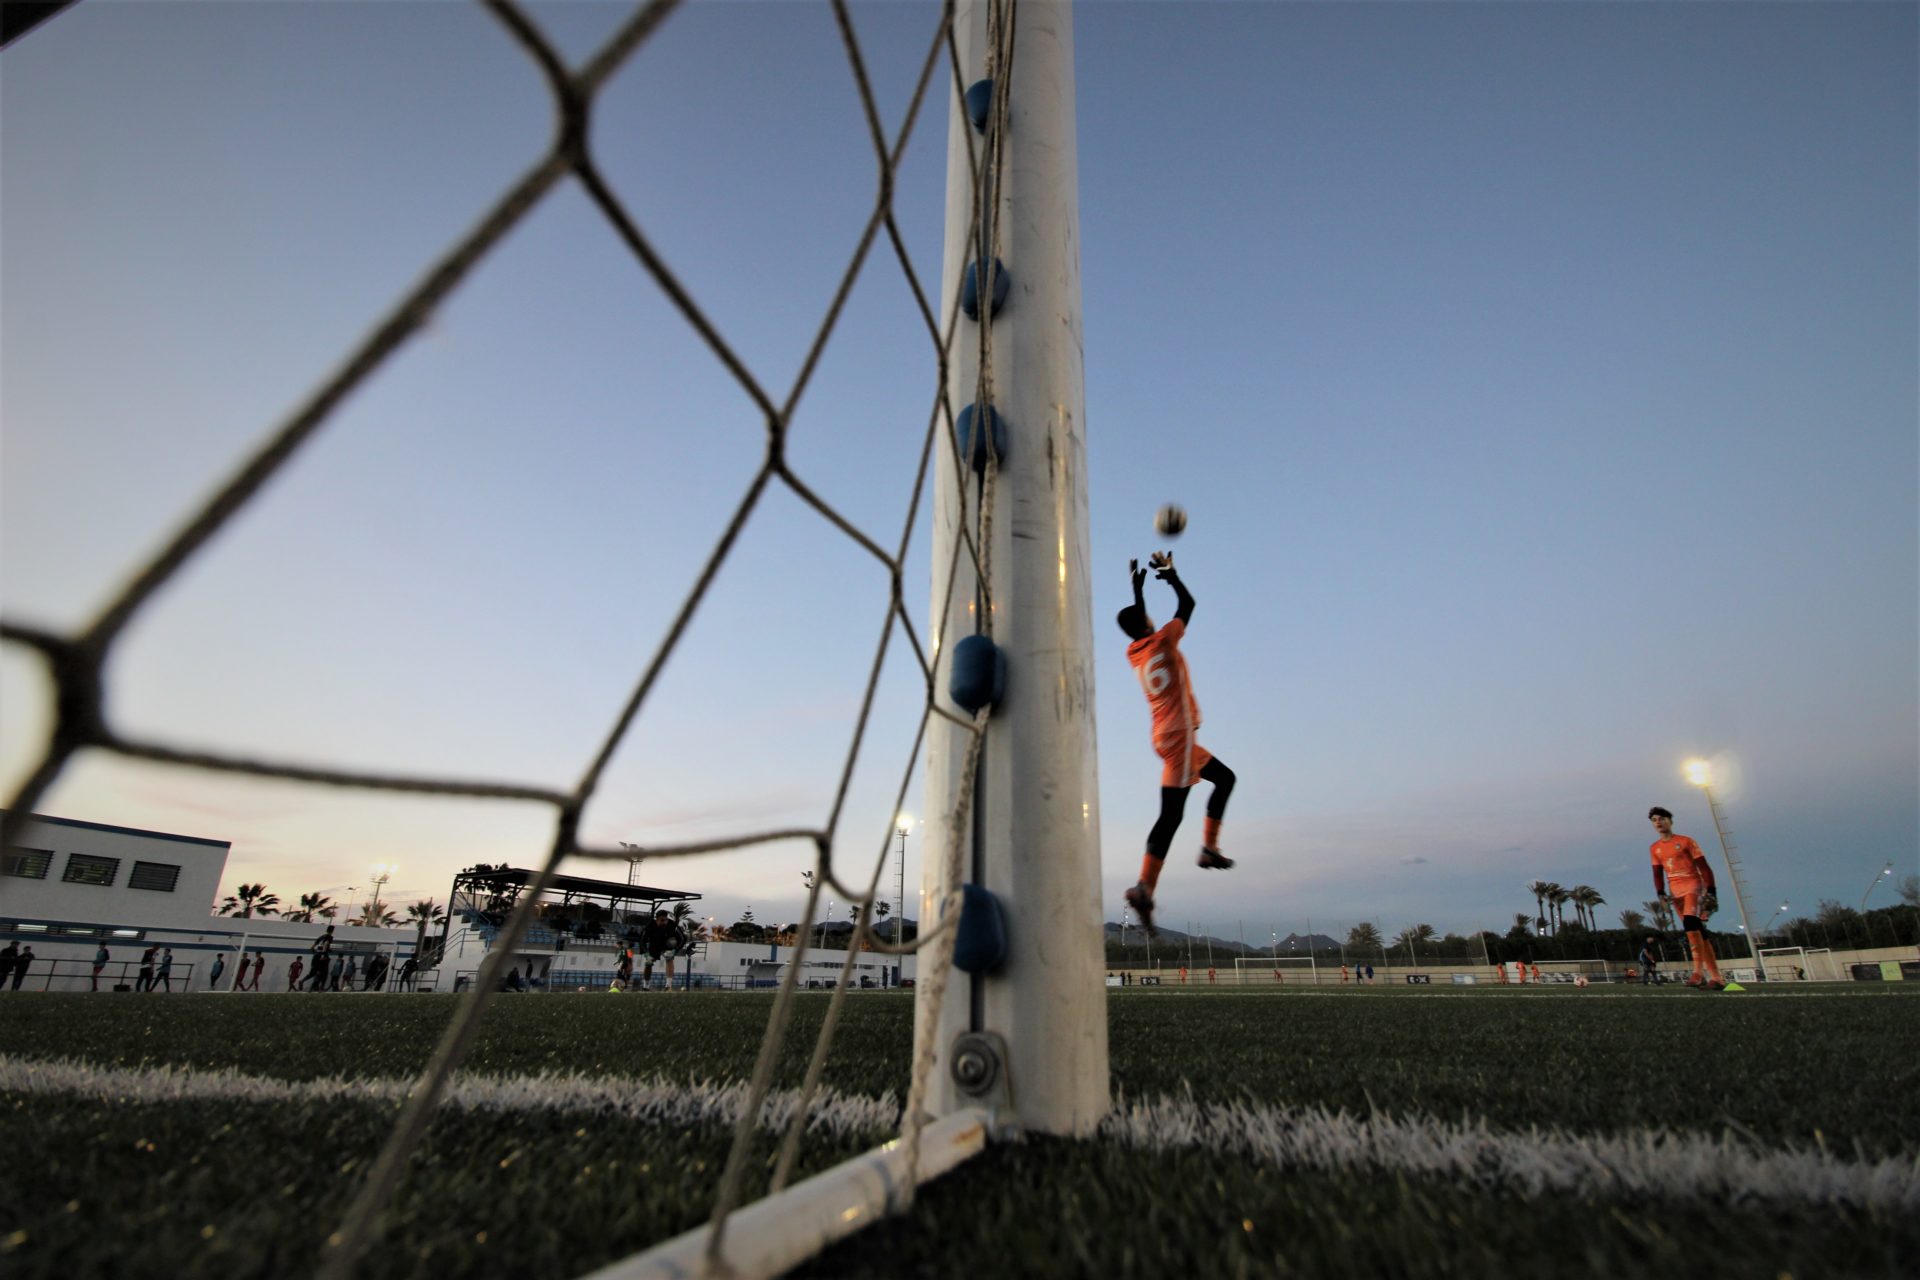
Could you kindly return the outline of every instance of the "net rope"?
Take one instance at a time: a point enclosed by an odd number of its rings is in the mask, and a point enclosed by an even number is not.
[[[474,1039],[482,1016],[563,857],[619,861],[696,856],[798,839],[814,846],[814,870],[794,954],[774,1004],[716,1195],[707,1257],[719,1262],[728,1217],[739,1205],[756,1125],[771,1090],[822,889],[831,888],[856,906],[855,926],[770,1184],[778,1192],[790,1177],[859,952],[923,953],[911,1084],[901,1126],[910,1170],[898,1208],[911,1202],[938,1016],[952,967],[971,802],[991,707],[969,716],[941,705],[934,674],[954,613],[951,591],[924,646],[903,603],[903,566],[939,440],[949,451],[960,519],[945,574],[950,582],[966,554],[977,581],[976,629],[991,638],[993,506],[997,460],[990,447],[977,482],[957,440],[949,384],[961,299],[958,287],[939,318],[911,262],[893,210],[896,173],[945,51],[956,99],[968,89],[955,34],[955,0],[943,2],[902,123],[889,141],[845,0],[830,3],[875,153],[878,194],[791,388],[777,402],[680,281],[599,169],[587,140],[598,94],[684,1],[647,0],[583,64],[570,69],[546,35],[513,0],[478,0],[539,68],[552,95],[556,125],[550,146],[399,299],[323,381],[136,572],[97,617],[76,635],[0,620],[0,638],[38,653],[54,688],[54,721],[40,757],[0,817],[0,846],[12,849],[42,798],[81,749],[223,773],[340,787],[545,804],[555,810],[554,836],[538,874],[519,896],[320,1259],[322,1280],[344,1280],[382,1231],[381,1214]],[[612,230],[766,419],[766,453],[601,744],[569,791],[505,780],[390,772],[195,749],[121,732],[113,723],[101,673],[128,624],[179,571],[289,464],[343,403],[409,341],[506,235],[569,176],[579,182]],[[578,829],[582,813],[760,500],[777,482],[888,569],[890,595],[833,802],[820,828],[786,827],[711,840],[637,848],[582,843]],[[881,231],[885,232],[933,349],[938,376],[903,526],[891,552],[811,489],[786,459],[786,431]],[[892,812],[899,811],[931,719],[938,716],[967,731],[960,787],[946,825],[945,892],[930,924],[912,942],[877,937],[873,911],[892,836],[892,816],[863,889],[848,885],[834,867],[833,846],[896,624],[919,668],[926,694]],[[987,433],[993,405],[992,316],[1016,0],[988,0],[986,73],[994,87],[983,146],[962,126],[974,196],[968,238],[980,308],[975,432]]]

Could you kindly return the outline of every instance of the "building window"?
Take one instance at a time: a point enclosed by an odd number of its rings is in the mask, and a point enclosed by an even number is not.
[[[107,886],[113,884],[121,859],[78,854],[71,854],[63,875],[64,882]]]
[[[170,892],[175,890],[181,867],[177,865],[140,861],[136,861],[129,877],[128,887],[134,889]]]
[[[53,855],[51,850],[27,848],[19,848],[6,852],[0,868],[6,875],[37,879],[45,879],[48,873]]]

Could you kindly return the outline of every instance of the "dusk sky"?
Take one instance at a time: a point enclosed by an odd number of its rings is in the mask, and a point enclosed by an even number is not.
[[[1664,803],[1720,864],[1706,807],[1680,762],[1713,758],[1760,916],[1858,900],[1881,866],[1920,870],[1920,37],[1914,4],[1703,5],[1082,3],[1075,19],[1104,912],[1116,920],[1159,800],[1147,710],[1111,619],[1165,500],[1191,513],[1176,553],[1198,604],[1187,649],[1208,746],[1240,775],[1224,835],[1233,873],[1199,873],[1197,802],[1160,887],[1162,923],[1223,933],[1507,929],[1536,877],[1600,889],[1603,923],[1649,897],[1647,806]],[[0,604],[10,621],[77,630],[547,145],[553,116],[538,69],[480,6],[460,4],[85,2],[0,53]],[[109,671],[114,723],[161,741],[333,765],[570,787],[589,762],[761,458],[761,416],[571,179],[562,183],[240,517],[135,620]],[[799,3],[692,3],[670,18],[601,95],[591,142],[608,178],[694,296],[767,386],[790,387],[874,199],[873,153],[830,9]],[[767,497],[586,813],[590,841],[668,842],[825,820],[888,597],[879,564],[783,490]],[[469,862],[538,863],[552,830],[547,807],[375,795],[129,763],[82,756],[38,807],[51,815],[232,840],[228,881],[360,898],[372,862],[399,863],[388,899],[438,898]],[[884,545],[900,536],[936,376],[924,327],[884,242],[870,261],[795,417],[790,457],[807,482]],[[918,668],[896,635],[835,857],[872,867],[920,714]],[[645,882],[705,893],[704,914],[797,919],[808,849],[794,844],[644,868]],[[922,281],[939,282],[949,81],[942,76],[907,155],[895,208]],[[855,3],[852,16],[890,129],[902,118],[938,7]],[[38,756],[51,705],[36,656],[0,647],[0,781],[10,793]],[[624,4],[530,5],[568,58],[585,59],[627,14]],[[926,634],[929,520],[909,551],[908,602]]]

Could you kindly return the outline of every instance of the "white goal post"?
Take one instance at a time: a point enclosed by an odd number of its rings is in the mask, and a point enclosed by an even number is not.
[[[1577,980],[1583,978],[1592,983],[1612,982],[1623,978],[1625,967],[1618,963],[1595,958],[1564,960],[1545,960],[1525,963],[1525,967],[1524,983],[1531,984],[1536,981],[1533,970],[1539,971],[1537,980],[1541,985],[1558,984],[1578,985]]]
[[[1809,949],[1796,946],[1791,947],[1762,948],[1757,952],[1767,981],[1838,981],[1840,976],[1830,948]]]
[[[1235,957],[1233,981],[1235,985],[1249,986],[1316,985],[1319,980],[1316,960],[1311,956],[1290,956],[1282,957],[1253,955]]]

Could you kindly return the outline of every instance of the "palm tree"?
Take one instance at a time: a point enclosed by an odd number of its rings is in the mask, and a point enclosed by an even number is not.
[[[1426,924],[1417,924],[1404,928],[1391,944],[1396,948],[1407,947],[1410,958],[1418,959],[1414,949],[1416,944],[1424,944],[1430,942],[1435,936],[1435,928]]]
[[[1346,942],[1346,946],[1359,950],[1377,950],[1383,948],[1383,940],[1379,928],[1370,922],[1363,922],[1351,928]]]
[[[391,927],[399,924],[400,920],[387,905],[368,902],[361,907],[357,915],[350,919],[350,924],[361,927]]]
[[[250,918],[256,915],[265,916],[278,914],[279,897],[269,891],[263,883],[240,884],[233,895],[229,895],[222,903],[219,914]]]
[[[1653,899],[1643,903],[1651,918],[1656,929],[1662,932],[1670,932],[1673,925],[1673,917],[1670,905],[1665,899]]]
[[[1593,913],[1593,907],[1605,904],[1605,900],[1593,886],[1577,885],[1571,891],[1570,898],[1575,906],[1581,925],[1590,930],[1597,929],[1597,918]]]
[[[1624,909],[1618,914],[1622,928],[1632,934],[1639,934],[1645,929],[1647,921],[1645,917],[1638,911],[1631,909]]]
[[[1546,897],[1554,932],[1557,933],[1562,919],[1562,909],[1571,896],[1567,889],[1555,882],[1548,882],[1546,889]]]
[[[1544,932],[1546,924],[1546,914],[1545,899],[1549,890],[1552,886],[1550,882],[1537,879],[1528,883],[1527,888],[1536,898],[1536,917],[1539,928]]]
[[[426,934],[431,926],[444,922],[447,918],[446,910],[431,899],[414,902],[407,907],[405,919],[416,926],[415,956],[419,957],[424,947]]]
[[[312,922],[317,917],[331,919],[337,915],[338,907],[324,893],[314,892],[300,895],[299,907],[286,913],[283,918],[289,921],[304,922]]]

